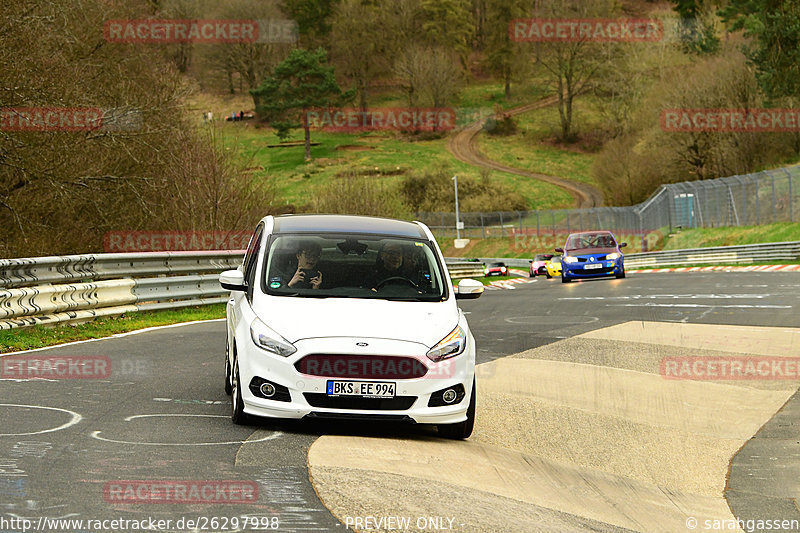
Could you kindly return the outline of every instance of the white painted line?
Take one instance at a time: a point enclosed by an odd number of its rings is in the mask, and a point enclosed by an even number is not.
[[[82,418],[81,415],[72,411],[65,409],[51,407],[30,405],[18,404],[12,404],[2,403],[0,406],[16,407],[56,411],[66,413],[71,415],[71,419],[70,421],[55,428],[33,432],[19,433],[0,433],[0,437],[5,436],[12,436],[35,435],[58,431],[72,426],[80,422]]]
[[[634,307],[660,307],[683,308],[730,308],[753,309],[790,309],[794,306],[766,305],[748,305],[744,304],[738,305],[713,305],[691,304],[669,304],[653,303],[647,302],[649,303],[625,304],[607,304],[607,306]]]
[[[34,349],[0,354],[0,357],[29,353],[58,348],[91,342],[102,341],[109,339],[120,338],[128,336],[157,330],[184,326],[205,323],[217,322],[227,320],[224,318],[216,319],[200,320],[160,326],[155,326],[132,331],[114,334],[107,337],[82,340],[45,347]]]

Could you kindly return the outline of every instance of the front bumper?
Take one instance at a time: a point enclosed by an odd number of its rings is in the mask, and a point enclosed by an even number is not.
[[[248,335],[237,343],[242,396],[245,413],[267,418],[341,418],[398,420],[427,424],[449,424],[465,421],[474,375],[475,350],[473,337],[469,335],[465,353],[435,364],[426,357],[427,347],[417,343],[384,339],[342,338],[309,339],[296,342],[297,352],[285,359],[254,346]],[[387,378],[349,377],[340,373],[324,376],[303,374],[294,365],[310,354],[373,356],[389,356],[412,357],[427,367],[427,373],[421,377],[406,379],[399,375]],[[361,381],[396,382],[395,400],[344,396],[327,396],[327,382],[332,379]],[[460,400],[449,405],[429,406],[432,397],[446,389],[460,385],[464,393]],[[263,398],[258,393],[258,386],[250,388],[254,380],[268,380],[282,392],[281,400]],[[368,344],[366,348],[356,348],[356,342]]]
[[[618,275],[624,273],[624,267],[623,258],[609,261],[603,260],[592,262],[562,263],[562,276],[568,279],[581,279],[603,277]],[[602,265],[598,268],[584,268],[588,265]]]

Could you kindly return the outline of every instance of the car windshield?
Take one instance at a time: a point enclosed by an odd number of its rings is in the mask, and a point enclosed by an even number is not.
[[[534,257],[535,262],[536,261],[546,261],[552,258],[552,255],[548,254],[539,254]]]
[[[490,262],[489,267],[502,267],[506,265],[503,263],[497,262],[495,263],[491,263]]]
[[[373,298],[395,300],[439,301],[447,298],[448,294],[443,269],[430,242],[406,238],[340,234],[298,235],[276,235],[269,244],[262,281],[264,293],[277,296],[304,297]]]
[[[612,248],[616,247],[616,242],[611,234],[607,233],[587,233],[572,235],[568,238],[565,249],[569,250],[575,250],[604,248]]]

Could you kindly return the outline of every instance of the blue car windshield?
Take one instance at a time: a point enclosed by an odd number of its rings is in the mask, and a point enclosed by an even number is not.
[[[585,234],[571,235],[566,244],[566,250],[572,250],[595,249],[600,249],[615,248],[617,244],[613,236],[608,233],[598,233],[594,234]]]

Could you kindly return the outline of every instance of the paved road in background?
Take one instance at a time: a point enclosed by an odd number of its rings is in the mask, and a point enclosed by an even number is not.
[[[306,451],[320,434],[338,433],[382,436],[413,433],[433,433],[432,429],[328,423],[279,422],[256,427],[236,427],[228,419],[229,401],[223,390],[224,324],[220,321],[169,328],[42,351],[35,354],[108,357],[113,372],[106,380],[2,381],[0,387],[0,514],[4,517],[64,517],[77,519],[152,518],[175,521],[182,517],[278,517],[281,531],[342,531],[346,530],[319,501],[307,477]],[[567,284],[541,278],[512,290],[489,291],[478,300],[463,302],[476,338],[479,363],[625,321],[638,320],[743,325],[800,327],[800,275],[791,273],[630,274],[625,280],[602,280]],[[259,491],[255,502],[214,504],[132,504],[115,501],[103,492],[110,483],[135,480],[235,480],[253,483]],[[246,439],[261,442],[257,461],[248,459]],[[74,527],[68,531],[96,531]]]

